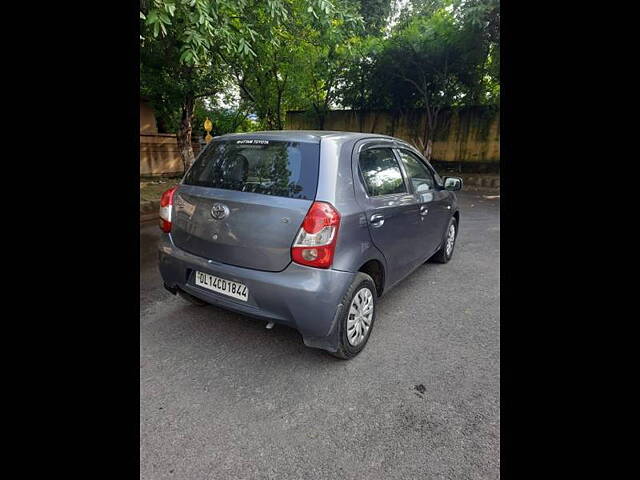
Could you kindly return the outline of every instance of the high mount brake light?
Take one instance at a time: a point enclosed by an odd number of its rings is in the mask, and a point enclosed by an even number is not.
[[[159,217],[160,215],[159,224],[160,227],[163,232],[168,233],[171,231],[171,225],[172,227],[171,219],[173,200],[174,194],[178,186],[174,186],[163,193],[160,202]]]
[[[340,222],[340,216],[338,212],[331,204],[324,202],[314,202],[307,213],[291,249],[292,260],[299,264],[320,268],[329,268],[333,261],[338,230]]]

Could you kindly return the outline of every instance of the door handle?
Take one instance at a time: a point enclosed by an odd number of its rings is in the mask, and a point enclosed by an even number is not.
[[[423,204],[420,208],[420,215],[423,216],[427,215],[428,213],[428,207],[424,205]]]
[[[381,227],[384,223],[384,216],[380,214],[375,214],[370,217],[370,222],[373,227]]]

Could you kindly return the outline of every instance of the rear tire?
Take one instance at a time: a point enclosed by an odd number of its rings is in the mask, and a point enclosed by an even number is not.
[[[455,242],[458,235],[458,222],[454,216],[450,220],[445,233],[445,237],[441,247],[430,259],[431,262],[444,264],[449,262],[453,255],[455,247]],[[451,239],[451,234],[454,237]],[[451,230],[453,227],[453,234]]]
[[[208,305],[208,303],[199,299],[180,289],[179,288],[177,292],[180,297],[181,297],[188,302],[194,305],[199,306],[204,306]]]
[[[377,291],[373,278],[359,271],[341,301],[342,309],[338,322],[338,332],[339,344],[337,352],[329,352],[335,357],[346,360],[354,357],[362,351],[368,342],[375,321],[377,300]],[[371,311],[370,316],[366,313],[370,307]],[[363,314],[356,313],[361,311]]]

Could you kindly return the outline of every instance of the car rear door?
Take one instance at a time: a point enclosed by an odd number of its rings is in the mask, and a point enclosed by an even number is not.
[[[391,142],[373,142],[364,144],[357,148],[354,166],[354,176],[356,188],[356,198],[365,213],[372,241],[385,257],[387,264],[387,277],[391,285],[404,277],[413,268],[420,253],[415,247],[422,233],[422,228],[417,199],[410,191]]]
[[[449,194],[437,184],[431,171],[419,156],[410,150],[400,147],[397,151],[409,181],[411,189],[414,194],[419,205],[419,210],[422,234],[419,242],[415,247],[422,248],[426,259],[436,252],[444,238],[444,233],[451,215],[451,203]]]
[[[290,248],[301,224],[315,197],[317,186],[319,162],[319,143],[313,143],[244,138],[240,140],[214,141],[198,158],[174,195],[172,238],[176,246],[190,253],[218,262],[265,271],[282,271],[291,261]]]

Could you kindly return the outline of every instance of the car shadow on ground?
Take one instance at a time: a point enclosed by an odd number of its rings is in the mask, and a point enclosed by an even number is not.
[[[307,347],[304,343],[301,335],[295,328],[277,323],[271,330],[266,329],[266,321],[226,310],[215,305],[195,306],[187,303],[177,295],[162,304],[169,303],[170,313],[163,315],[152,323],[155,329],[154,336],[158,347],[162,346],[175,355],[179,352],[202,351],[206,358],[244,363],[255,368],[258,363],[268,363],[270,367],[290,366],[294,361],[297,367],[307,365],[331,365],[351,363],[336,358],[323,350]],[[431,270],[443,267],[433,263],[424,263],[418,267],[397,286],[392,289],[378,300],[378,310],[372,336],[363,352],[353,360],[365,359],[370,355],[379,354],[384,345],[380,343],[376,334],[393,327],[386,323],[396,321],[393,306],[400,300],[395,297],[404,295],[400,286],[429,278]],[[428,295],[428,283],[422,286]]]
[[[172,353],[173,357],[183,355],[190,358],[209,359],[206,363],[213,362],[220,364],[233,363],[235,368],[250,369],[254,372],[261,372],[265,367],[274,368],[291,365],[294,360],[297,367],[306,364],[334,364],[338,360],[322,350],[309,348],[304,345],[302,337],[298,331],[285,325],[276,324],[273,329],[267,330],[265,321],[233,312],[211,305],[200,307],[187,304],[179,297],[171,300],[171,313],[153,322],[154,329],[153,336],[156,343],[151,349],[159,348]]]

